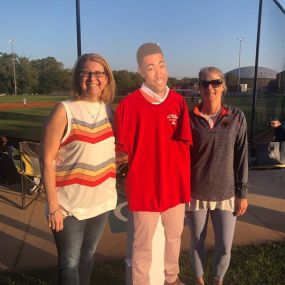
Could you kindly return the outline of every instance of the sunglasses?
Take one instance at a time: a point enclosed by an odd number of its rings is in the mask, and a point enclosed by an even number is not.
[[[215,80],[211,80],[209,81],[205,80],[201,80],[199,83],[199,85],[203,88],[208,88],[210,84],[212,88],[217,88],[221,86],[222,82],[222,80],[217,79]]]
[[[95,72],[87,71],[81,71],[80,74],[81,77],[88,77],[88,78],[92,76],[93,76],[98,79],[106,75],[107,75],[107,73],[99,71],[93,71]]]

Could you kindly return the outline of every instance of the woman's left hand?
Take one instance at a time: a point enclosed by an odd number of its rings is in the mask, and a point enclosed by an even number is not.
[[[236,196],[235,204],[235,208],[236,216],[242,216],[246,212],[248,205],[248,201],[247,199],[237,198]]]

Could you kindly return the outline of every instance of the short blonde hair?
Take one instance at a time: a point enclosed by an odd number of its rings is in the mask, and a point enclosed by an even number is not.
[[[112,102],[114,98],[116,85],[115,82],[112,72],[111,68],[108,63],[101,55],[95,53],[91,53],[89,54],[84,54],[79,57],[74,66],[72,80],[72,94],[74,99],[79,99],[81,95],[80,76],[80,72],[82,67],[85,62],[89,61],[93,61],[98,63],[102,65],[108,79],[107,83],[102,93],[100,100],[101,100],[106,103],[110,103]]]
[[[200,69],[199,76],[199,82],[201,81],[203,76],[210,73],[217,73],[222,81],[224,85],[224,89],[223,94],[224,96],[227,92],[227,88],[225,75],[224,74],[219,68],[211,66],[212,67],[205,67]]]

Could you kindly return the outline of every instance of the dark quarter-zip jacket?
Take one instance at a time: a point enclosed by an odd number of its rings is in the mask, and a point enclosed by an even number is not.
[[[245,117],[242,111],[235,107],[222,106],[222,109],[212,129],[210,127],[206,119],[202,117],[198,105],[190,113],[193,142],[191,149],[191,189],[193,198],[206,201],[221,201],[236,196],[239,198],[246,198],[248,190],[248,153],[247,126]]]

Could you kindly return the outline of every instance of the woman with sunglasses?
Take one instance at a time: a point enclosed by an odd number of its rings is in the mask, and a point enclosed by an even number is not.
[[[47,122],[44,129],[42,144],[42,170],[43,180],[48,202],[48,224],[53,233],[58,253],[59,278],[60,284],[85,285],[89,284],[90,276],[92,271],[94,254],[108,217],[109,211],[115,209],[117,198],[115,186],[115,159],[114,136],[111,124],[112,120],[109,104],[114,98],[115,84],[111,69],[105,59],[97,54],[83,54],[78,60],[74,67],[72,84],[73,88],[73,99],[59,103],[55,108]]]
[[[208,219],[211,215],[215,236],[215,242],[213,263],[214,271],[214,285],[221,285],[230,261],[231,250],[237,216],[243,215],[246,211],[248,205],[247,198],[248,171],[247,129],[245,117],[242,111],[236,108],[224,105],[222,100],[227,88],[224,75],[221,70],[215,67],[207,67],[200,70],[199,75],[199,86],[202,102],[190,112],[193,141],[193,145],[191,149],[191,168],[192,197],[187,214],[189,218],[191,236],[190,257],[196,278],[196,284],[203,285],[204,281],[205,242],[207,230]]]

